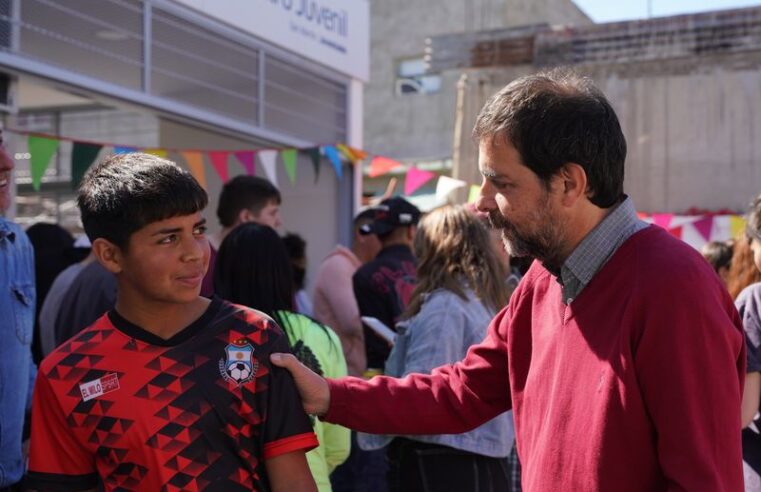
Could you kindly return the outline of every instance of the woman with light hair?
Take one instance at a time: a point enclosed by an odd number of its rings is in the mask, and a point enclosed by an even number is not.
[[[497,311],[506,305],[510,293],[505,284],[505,268],[498,258],[487,229],[479,218],[462,207],[447,206],[433,211],[420,221],[413,246],[418,260],[418,282],[402,321],[397,326],[397,338],[386,365],[386,374],[400,377],[414,372],[429,373],[436,367],[461,360],[471,345],[481,342],[487,333],[487,326]],[[510,490],[507,461],[514,439],[512,415],[508,412],[467,433],[455,435],[423,435],[403,437],[363,435],[361,441],[365,446],[377,448],[388,443],[389,471],[389,486],[392,491],[441,491],[464,490],[475,491]]]

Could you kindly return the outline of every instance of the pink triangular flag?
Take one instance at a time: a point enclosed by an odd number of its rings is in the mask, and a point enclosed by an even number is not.
[[[209,151],[208,154],[212,165],[216,171],[223,183],[226,183],[229,179],[227,162],[228,164],[229,151]]]
[[[713,225],[713,216],[706,216],[691,224],[701,235],[706,241],[710,241],[711,233]]]
[[[669,230],[669,227],[674,216],[673,214],[652,214],[653,222],[654,224],[659,226],[665,229]]]
[[[246,171],[247,175],[254,175],[255,171],[255,166],[254,151],[238,151],[233,153],[238,160],[239,160]]]
[[[431,179],[437,175],[432,172],[420,170],[413,166],[408,169],[405,182],[404,194],[409,196]]]

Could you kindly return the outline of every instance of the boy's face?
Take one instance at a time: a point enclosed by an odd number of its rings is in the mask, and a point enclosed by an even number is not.
[[[209,261],[209,244],[205,234],[206,229],[205,222],[200,211],[191,215],[174,217],[148,224],[131,235],[127,248],[118,250],[116,254],[118,266],[119,288],[130,291],[124,293],[134,300],[149,303],[159,302],[184,304],[192,302],[198,298],[202,281],[207,270]]]
[[[256,223],[269,226],[276,230],[282,224],[280,216],[280,205],[274,200],[270,200],[259,212],[258,214],[253,214],[252,220]]]

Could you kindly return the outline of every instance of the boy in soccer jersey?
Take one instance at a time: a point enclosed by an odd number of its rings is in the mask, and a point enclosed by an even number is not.
[[[87,173],[77,196],[83,223],[98,260],[119,279],[116,308],[58,348],[42,362],[34,394],[29,472],[26,484],[32,490],[78,491],[93,490],[100,484],[106,490],[316,491],[304,454],[318,444],[289,373],[269,364],[268,354],[288,350],[287,338],[276,324],[260,313],[216,299],[209,300],[198,295],[208,263],[209,247],[201,212],[207,203],[207,194],[190,175],[171,162],[151,155],[135,153],[110,157]]]

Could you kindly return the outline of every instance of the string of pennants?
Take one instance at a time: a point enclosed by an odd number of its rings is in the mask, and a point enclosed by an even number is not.
[[[645,221],[662,227],[676,237],[699,249],[708,241],[725,241],[739,236],[745,228],[746,222],[742,215],[724,214],[682,215],[664,213],[656,213],[654,214],[639,214],[640,218]]]
[[[296,182],[298,153],[308,155],[313,163],[316,181],[319,175],[321,157],[326,157],[332,165],[339,180],[343,179],[342,163],[346,161],[355,164],[369,157],[367,152],[344,144],[324,145],[306,148],[231,150],[207,150],[139,147],[100,142],[85,141],[17,129],[7,129],[8,132],[27,137],[27,146],[30,157],[30,167],[33,189],[39,191],[45,173],[62,142],[71,142],[71,180],[74,187],[78,185],[87,170],[95,161],[104,148],[111,149],[114,154],[140,151],[166,158],[170,153],[178,155],[184,160],[191,173],[203,187],[207,188],[206,161],[224,183],[230,179],[228,164],[232,155],[247,174],[254,175],[257,163],[262,167],[266,177],[278,187],[277,162],[279,158],[291,183]],[[421,170],[414,165],[407,167],[404,195],[409,196],[435,177],[437,173]],[[405,164],[383,156],[373,156],[369,165],[369,177],[375,177],[383,175]],[[450,192],[469,185],[464,181],[446,176],[438,176],[436,198],[443,201]],[[478,192],[478,185],[471,185],[468,202],[474,201]]]
[[[320,171],[320,161],[323,156],[329,160],[339,180],[343,179],[342,166],[344,161],[356,164],[367,158],[369,153],[344,144],[324,145],[307,148],[232,150],[203,150],[193,149],[147,148],[78,140],[22,130],[7,129],[4,131],[27,137],[28,151],[30,155],[30,168],[33,188],[39,192],[43,176],[62,142],[71,142],[71,158],[72,184],[76,186],[104,148],[112,148],[114,154],[140,151],[163,157],[171,153],[181,156],[191,173],[203,187],[207,187],[206,174],[204,162],[208,162],[222,181],[226,182],[229,178],[228,164],[232,155],[247,174],[253,175],[258,162],[269,180],[278,187],[277,170],[278,156],[292,184],[296,179],[297,158],[300,153],[309,156],[314,166],[316,181]],[[745,219],[740,215],[720,214],[682,215],[665,213],[639,214],[643,220],[665,228],[673,235],[697,248],[709,241],[717,240],[722,241],[736,237],[745,227]],[[442,201],[453,191],[469,185],[464,181],[417,168],[414,164],[408,165],[383,156],[372,156],[367,175],[372,178],[382,176],[400,167],[406,167],[404,195],[409,196],[437,176],[436,199]],[[467,201],[472,204],[478,196],[479,185],[470,185]]]
[[[72,184],[76,187],[89,167],[94,163],[103,148],[111,148],[114,154],[142,152],[165,158],[171,153],[179,155],[184,160],[195,179],[206,189],[207,184],[204,160],[208,162],[222,181],[226,183],[229,179],[229,165],[230,157],[234,157],[248,175],[253,175],[258,161],[268,179],[278,187],[276,165],[279,156],[290,182],[295,182],[297,175],[297,160],[299,152],[308,156],[312,161],[315,172],[315,181],[319,177],[321,157],[326,157],[330,162],[339,180],[343,179],[342,164],[346,161],[356,164],[367,157],[367,153],[344,144],[324,145],[306,148],[231,150],[203,150],[193,149],[147,148],[78,140],[33,132],[8,129],[5,131],[28,137],[27,146],[30,157],[30,169],[33,189],[39,192],[43,176],[50,165],[51,160],[59,149],[61,142],[71,142],[71,166]]]
[[[371,178],[378,177],[387,174],[393,170],[402,167],[406,168],[406,175],[403,195],[409,196],[433,179],[438,177],[435,194],[437,201],[444,201],[449,193],[457,189],[469,186],[467,182],[459,179],[452,178],[448,176],[441,176],[433,172],[420,169],[413,164],[407,165],[389,158],[381,156],[374,156],[369,165],[368,176]],[[478,195],[479,185],[470,185],[468,203],[474,202]]]

